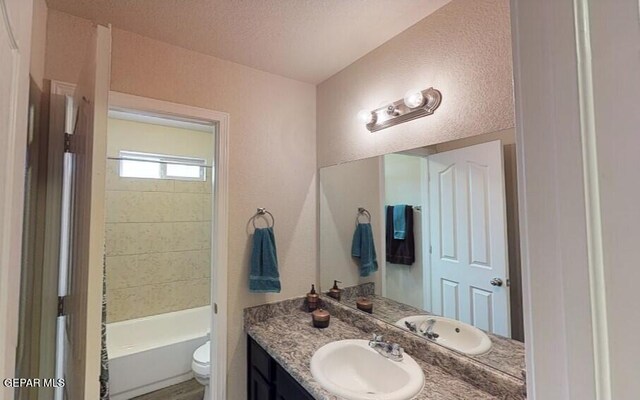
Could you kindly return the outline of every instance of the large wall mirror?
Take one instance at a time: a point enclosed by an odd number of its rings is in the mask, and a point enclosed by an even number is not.
[[[339,280],[344,289],[340,301],[349,306],[372,306],[371,314],[375,317],[519,378],[524,370],[523,324],[514,130],[506,130],[322,168],[320,172],[320,265],[321,287],[325,293]]]

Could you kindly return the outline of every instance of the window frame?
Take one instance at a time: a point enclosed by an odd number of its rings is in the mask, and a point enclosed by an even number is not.
[[[182,156],[144,152],[128,150],[119,150],[119,169],[118,173],[119,177],[124,178],[144,179],[167,180],[195,181],[200,182],[206,181],[207,177],[206,168],[206,160],[202,158]],[[155,163],[159,165],[159,177],[122,176],[122,164],[126,161],[134,161]],[[180,165],[195,166],[199,167],[199,177],[194,177],[171,175],[167,173],[167,165]]]

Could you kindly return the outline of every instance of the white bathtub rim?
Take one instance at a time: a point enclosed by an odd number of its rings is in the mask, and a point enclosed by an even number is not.
[[[108,357],[110,360],[159,348],[181,342],[188,341],[205,336],[210,338],[210,319],[211,305],[182,310],[134,319],[115,322],[107,324],[107,347]],[[114,344],[112,337],[117,335],[109,333],[115,329],[122,328],[131,325],[131,329],[139,329],[135,325],[143,325],[160,318],[168,320],[188,314],[199,314],[201,313],[207,317],[208,321],[202,328],[182,333],[171,335],[170,338],[164,337],[152,337],[151,340],[145,340],[142,342],[125,345],[118,343],[119,339]],[[149,332],[150,337],[153,334]]]

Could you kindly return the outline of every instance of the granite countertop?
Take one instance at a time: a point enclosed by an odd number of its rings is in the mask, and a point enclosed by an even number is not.
[[[245,317],[245,331],[259,344],[315,398],[325,400],[338,400],[339,398],[325,390],[313,379],[310,369],[310,360],[315,351],[324,345],[334,341],[346,339],[370,339],[370,334],[332,315],[329,327],[325,329],[319,329],[312,326],[310,314],[301,310],[299,306],[273,305],[265,309],[251,312],[262,314],[260,318]],[[428,400],[435,399],[443,400],[448,399],[495,399],[504,398],[490,395],[471,384],[451,375],[439,367],[428,363],[409,353],[423,369],[425,378],[425,387],[414,399]]]
[[[478,355],[466,356],[520,379],[522,379],[525,369],[525,351],[523,343],[498,335],[487,333],[492,342],[492,348],[486,353]],[[372,316],[390,324],[395,324],[396,321],[402,318],[413,315],[431,315],[427,311],[384,297],[373,294],[366,293],[366,297],[372,301],[373,305],[373,312]],[[354,290],[345,290],[342,295],[341,303],[351,307],[356,308],[356,299],[361,296]],[[429,340],[417,334],[415,335],[425,340]]]

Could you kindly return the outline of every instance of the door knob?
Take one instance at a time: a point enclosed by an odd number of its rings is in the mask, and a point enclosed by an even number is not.
[[[503,283],[502,279],[498,278],[493,278],[492,280],[491,278],[490,284],[494,286],[498,286],[499,287],[503,285]]]

